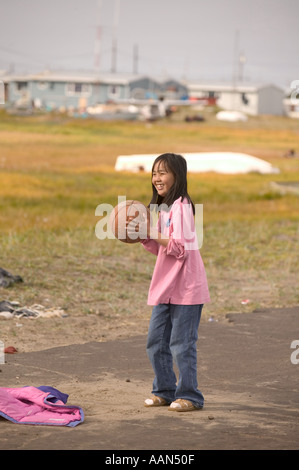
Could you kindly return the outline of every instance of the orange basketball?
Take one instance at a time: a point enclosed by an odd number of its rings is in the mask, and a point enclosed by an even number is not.
[[[150,213],[148,209],[145,205],[140,202],[136,200],[126,200],[117,205],[112,211],[109,219],[109,223],[112,231],[115,237],[119,240],[125,243],[133,244],[139,242],[141,238],[146,238],[146,234],[139,234],[139,223],[147,220],[148,225],[150,222]],[[129,234],[127,230],[127,222],[133,221],[137,223],[135,231],[137,233]]]

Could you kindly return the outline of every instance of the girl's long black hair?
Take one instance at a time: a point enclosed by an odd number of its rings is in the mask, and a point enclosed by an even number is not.
[[[187,188],[187,163],[185,159],[182,155],[171,153],[164,153],[156,158],[153,164],[152,169],[152,173],[157,163],[163,163],[166,171],[172,172],[174,176],[175,180],[173,185],[165,197],[159,196],[156,189],[152,183],[152,192],[153,190],[152,198],[150,204],[157,204],[158,206],[162,203],[166,205],[170,208],[174,201],[180,197],[181,197],[183,201],[185,197],[192,206],[193,214],[195,214],[195,209],[194,204],[191,199],[188,193]]]

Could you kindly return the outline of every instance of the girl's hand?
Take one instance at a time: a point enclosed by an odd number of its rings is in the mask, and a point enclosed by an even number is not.
[[[133,239],[139,237],[140,239],[144,239],[148,238],[149,235],[150,237],[150,224],[146,217],[142,214],[141,217],[132,218],[134,217],[132,217],[127,220],[126,225],[127,233],[129,237]]]
[[[130,238],[135,239],[138,237],[141,239],[146,239],[149,237],[150,239],[154,240],[160,244],[165,247],[168,245],[169,239],[168,237],[160,233],[156,228],[152,227],[149,221],[146,216],[142,214],[142,217],[130,218],[126,223],[127,234]]]

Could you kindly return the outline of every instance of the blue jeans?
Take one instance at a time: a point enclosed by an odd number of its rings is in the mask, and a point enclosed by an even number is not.
[[[188,305],[160,304],[153,307],[152,315],[150,320],[147,343],[147,353],[152,365],[155,375],[152,393],[157,396],[159,396],[170,402],[180,398],[190,400],[196,408],[202,408],[204,404],[204,397],[197,387],[197,357],[196,344],[198,336],[198,329],[203,305]],[[173,368],[173,359],[177,366],[179,373],[179,377],[178,384]]]

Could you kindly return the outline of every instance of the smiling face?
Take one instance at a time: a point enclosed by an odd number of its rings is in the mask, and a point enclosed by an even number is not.
[[[152,175],[152,183],[156,189],[157,192],[159,196],[164,197],[165,197],[173,185],[175,181],[175,178],[173,173],[168,170],[167,169],[162,161],[156,163],[153,170]]]

